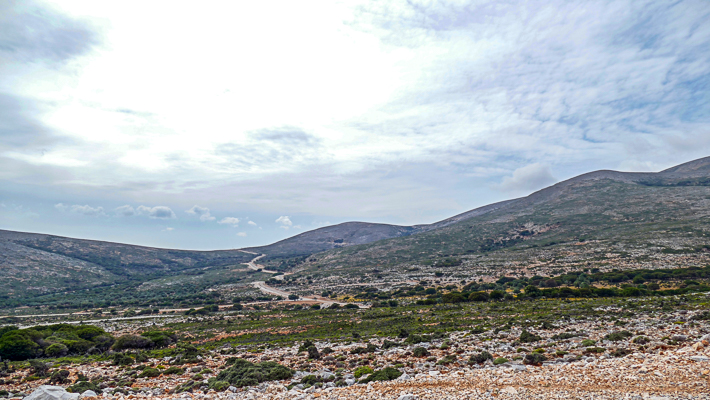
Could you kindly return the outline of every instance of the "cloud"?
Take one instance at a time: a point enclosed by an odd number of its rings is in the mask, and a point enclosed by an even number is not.
[[[136,209],[137,215],[146,215],[152,219],[173,219],[177,218],[175,214],[169,207],[165,206],[161,206],[149,207],[141,205]]]
[[[247,235],[247,233],[245,232],[241,232],[237,233],[237,236],[244,237],[248,236]]]
[[[126,205],[118,207],[113,211],[119,216],[127,217],[134,216],[136,213],[135,209],[131,206],[129,205]]]
[[[61,14],[46,5],[34,4],[30,1],[24,2],[9,1],[0,4],[0,63],[17,62],[27,63],[34,62],[64,62],[89,51],[98,41],[97,34],[87,24]]]
[[[69,206],[62,203],[54,204],[54,208],[62,212],[69,212],[86,216],[101,216],[105,215],[103,207],[94,207],[87,205],[73,205]]]
[[[217,223],[222,224],[226,224],[231,225],[234,227],[238,227],[238,225],[240,221],[240,219],[235,217],[224,217]]]
[[[275,222],[281,224],[280,228],[282,228],[288,230],[293,224],[289,217],[290,216],[281,216],[275,220]]]
[[[171,227],[166,227],[166,228],[161,231],[164,232],[171,232],[175,230],[175,228]]]
[[[537,163],[535,163],[516,169],[511,176],[504,177],[501,183],[493,187],[504,192],[517,193],[528,192],[543,188],[557,181],[552,175],[549,166]]]
[[[209,208],[201,207],[197,205],[194,205],[193,207],[185,211],[189,214],[195,215],[199,216],[200,221],[213,221],[217,218],[211,216]]]
[[[248,224],[252,226],[258,226],[256,225],[258,224],[253,221],[248,221]]]
[[[74,205],[69,209],[74,213],[89,216],[98,216],[105,215],[103,207],[92,207],[88,205]]]

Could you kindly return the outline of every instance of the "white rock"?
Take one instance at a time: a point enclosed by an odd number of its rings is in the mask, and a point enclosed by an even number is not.
[[[79,397],[79,398],[90,397],[97,397],[97,393],[91,390],[86,390],[86,391],[82,393]]]
[[[60,386],[42,385],[29,395],[30,396],[25,397],[25,400],[75,400],[79,398],[79,393],[70,393]]]

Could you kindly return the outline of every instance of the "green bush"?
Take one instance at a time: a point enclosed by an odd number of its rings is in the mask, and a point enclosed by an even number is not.
[[[469,295],[468,299],[469,301],[480,302],[484,302],[489,300],[489,296],[488,293],[484,292],[480,291],[482,292],[474,292],[470,294]]]
[[[210,388],[216,390],[214,391],[220,392],[225,390],[230,386],[229,382],[225,381],[216,380],[211,382],[210,381],[209,386]]]
[[[75,331],[75,334],[80,338],[88,341],[92,341],[95,337],[103,335],[107,335],[107,333],[102,329],[98,327],[90,325],[82,326]]]
[[[66,370],[57,370],[51,374],[49,381],[50,384],[65,384],[69,382],[68,378],[70,374],[70,372]]]
[[[155,347],[161,348],[170,346],[178,341],[177,335],[175,333],[166,331],[149,331],[141,334],[141,336],[145,337],[151,340]]]
[[[125,335],[116,339],[115,343],[112,345],[113,350],[136,349],[144,349],[149,348],[154,346],[153,342],[148,338],[143,336],[133,335]]]
[[[416,357],[422,357],[427,356],[430,354],[426,348],[422,347],[415,347],[413,350],[413,356]]]
[[[447,355],[443,357],[436,363],[439,365],[447,365],[455,362],[456,360],[456,356],[454,355]]]
[[[161,374],[160,370],[159,370],[155,368],[145,368],[138,377],[141,378],[151,378],[160,376]]]
[[[66,388],[67,391],[71,393],[78,393],[80,394],[88,390],[91,390],[98,393],[100,390],[98,386],[94,383],[87,381],[79,381],[73,385]]]
[[[307,348],[308,358],[311,359],[318,359],[320,358],[320,354],[315,346],[311,346]]]
[[[53,343],[45,349],[45,356],[54,358],[55,357],[62,357],[68,354],[69,350],[67,346],[61,343]]]
[[[182,375],[184,372],[185,371],[181,368],[174,366],[172,366],[163,371],[164,376],[165,375]]]
[[[509,362],[509,360],[505,358],[501,357],[497,358],[493,361],[494,366],[495,365],[498,365],[503,364]]]
[[[537,353],[531,353],[524,356],[523,360],[523,364],[530,365],[534,365],[538,366],[542,364],[542,363],[548,359],[543,354]]]
[[[112,361],[113,365],[118,366],[122,366],[131,365],[134,363],[134,359],[128,355],[120,353],[117,353],[113,355],[113,359]]]
[[[8,332],[0,338],[0,356],[1,358],[13,361],[19,361],[26,360],[30,358],[36,357],[41,350],[39,345],[32,340],[26,333],[26,330],[13,330]]]
[[[363,376],[363,375],[372,374],[374,371],[371,367],[367,366],[360,366],[354,370],[353,374],[355,378],[359,378]]]
[[[539,336],[531,333],[524,329],[521,334],[519,339],[521,343],[531,343],[539,341],[543,338]]]
[[[400,370],[392,367],[386,367],[386,368],[376,371],[368,376],[368,377],[364,379],[362,383],[365,383],[373,381],[386,381],[393,380],[399,377],[403,374]]]
[[[493,357],[489,352],[485,351],[480,352],[482,353],[476,354],[471,356],[469,360],[469,364],[481,364],[488,360],[493,360]]]
[[[588,347],[596,345],[596,341],[591,339],[586,339],[582,341],[581,344],[584,347]]]
[[[624,330],[625,331],[615,332],[608,334],[604,337],[605,340],[614,341],[621,341],[633,336],[633,334],[628,331]]]
[[[218,374],[214,381],[225,381],[237,387],[251,386],[256,385],[262,382],[287,379],[293,377],[294,371],[286,367],[275,362],[263,362],[256,364],[250,362],[243,359],[234,358],[227,361],[231,366]]]
[[[585,353],[604,353],[606,350],[606,348],[600,347],[589,347],[585,349]]]

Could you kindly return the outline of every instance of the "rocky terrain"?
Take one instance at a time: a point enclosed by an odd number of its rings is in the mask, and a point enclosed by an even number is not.
[[[4,369],[0,393],[11,398],[22,398],[51,381],[58,371],[67,371],[64,388],[83,380],[96,386],[93,395],[108,399],[162,398],[171,399],[401,399],[592,399],[710,399],[710,317],[707,294],[657,299],[633,299],[626,301],[538,301],[503,310],[497,305],[449,308],[407,307],[395,313],[401,315],[421,315],[420,321],[404,325],[391,323],[368,326],[366,322],[388,314],[386,310],[364,310],[316,311],[287,318],[284,310],[225,312],[210,317],[100,322],[96,325],[117,336],[158,329],[182,332],[181,342],[197,346],[189,360],[181,344],[160,350],[124,353],[136,359],[118,366],[120,352],[92,356],[46,359],[49,370],[40,378],[26,363],[12,362],[9,369]],[[275,362],[293,371],[291,378],[254,384],[216,383],[236,358],[250,363]],[[342,329],[318,330],[317,325],[331,325],[343,319],[353,321],[361,335],[349,335]],[[384,381],[368,380],[385,370],[394,371]],[[469,329],[449,325],[446,315],[461,322]],[[260,337],[256,332],[273,331],[275,327],[281,334]],[[376,326],[393,328],[375,333]],[[302,325],[310,319],[316,326]]]

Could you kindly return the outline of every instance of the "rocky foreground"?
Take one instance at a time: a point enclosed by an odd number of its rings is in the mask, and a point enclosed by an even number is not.
[[[452,332],[438,337],[424,336],[425,341],[412,340],[412,336],[338,342],[316,342],[318,357],[299,351],[300,342],[290,347],[272,348],[225,345],[215,350],[207,350],[190,363],[180,365],[181,373],[142,377],[139,373],[147,368],[165,372],[176,362],[173,357],[153,358],[128,366],[113,365],[111,361],[89,362],[55,367],[69,371],[67,382],[72,383],[81,375],[98,384],[98,392],[68,393],[62,388],[48,388],[49,378],[27,381],[28,370],[16,370],[0,387],[0,393],[7,392],[6,397],[31,400],[93,398],[118,400],[143,398],[164,399],[394,399],[400,400],[433,399],[710,399],[710,327],[702,309],[696,312],[672,312],[660,316],[652,313],[636,316],[622,326],[608,321],[566,321],[564,328],[558,325],[526,330],[514,327],[485,331]],[[218,391],[208,388],[208,381],[224,369],[226,360],[233,356],[253,362],[275,361],[296,371],[292,379],[242,387],[230,386]],[[393,380],[361,383],[372,372],[387,367],[395,368],[402,374]],[[599,311],[614,313],[613,309]]]

